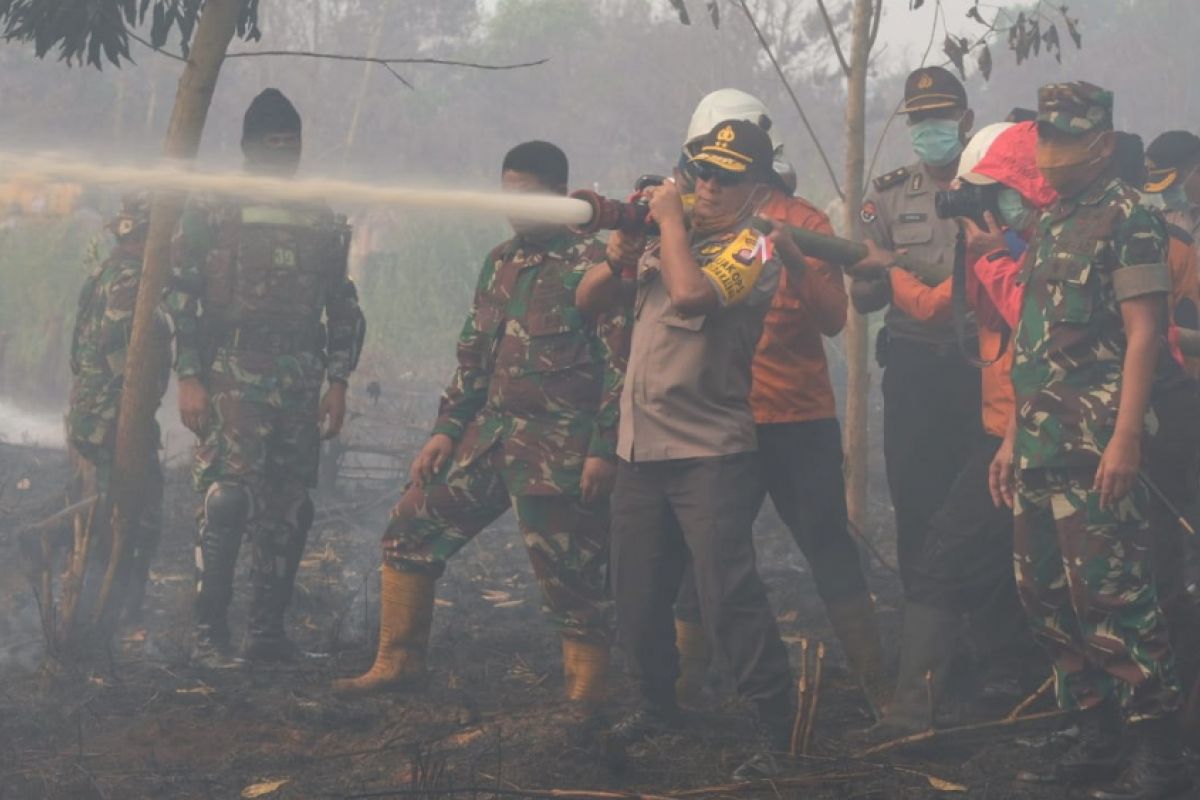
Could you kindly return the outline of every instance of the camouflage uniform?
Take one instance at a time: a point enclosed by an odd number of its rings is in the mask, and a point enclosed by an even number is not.
[[[355,288],[345,272],[350,229],[324,207],[292,204],[262,205],[215,201],[192,204],[185,212],[173,244],[172,279],[165,298],[175,327],[177,377],[202,379],[210,397],[210,424],[197,450],[194,481],[205,500],[197,547],[198,582],[197,621],[201,636],[220,643],[229,639],[224,616],[231,596],[234,569],[243,529],[248,529],[253,550],[251,636],[282,639],[283,619],[314,511],[306,489],[316,485],[319,451],[318,407],[323,380],[346,383],[357,362],[365,327]]]
[[[99,244],[94,242],[90,259],[92,267],[80,293],[71,346],[70,364],[73,377],[66,426],[74,475],[68,494],[71,503],[109,491],[126,352],[131,334],[134,309],[141,276],[147,208],[143,200],[126,200],[124,209],[111,228],[118,238],[108,258],[101,263],[98,253]],[[134,568],[133,591],[126,601],[127,612],[138,612],[151,560],[161,537],[163,484],[161,466],[155,452],[144,470],[146,502],[131,557]],[[160,317],[155,357],[159,362],[158,398],[165,392],[170,372],[165,319]]]
[[[1016,450],[1018,477],[1015,528],[1015,562],[1018,587],[1037,636],[1054,661],[1059,704],[1065,708],[1092,708],[1116,698],[1130,721],[1163,717],[1179,704],[1179,688],[1174,661],[1152,576],[1148,497],[1140,485],[1108,510],[1102,510],[1092,484],[1100,456],[1113,434],[1119,402],[1126,345],[1120,301],[1170,291],[1163,221],[1139,204],[1138,193],[1118,179],[1103,175],[1077,196],[1060,201],[1043,213],[1018,279],[1026,288],[1015,337],[1012,376],[1018,415]],[[1083,83],[1043,87],[1039,120],[1073,134],[1111,126],[1111,94]]]
[[[440,577],[449,558],[512,505],[549,613],[567,636],[598,643],[608,643],[609,607],[605,594],[608,535],[607,499],[587,505],[580,500],[581,471],[586,457],[615,458],[618,408],[626,358],[628,323],[621,314],[594,321],[585,319],[574,305],[575,291],[589,265],[604,259],[603,244],[562,232],[543,244],[516,238],[493,249],[483,266],[471,310],[458,341],[458,368],[444,394],[433,432],[455,440],[455,453],[438,476],[423,488],[408,490],[383,541],[385,560],[398,570]]]

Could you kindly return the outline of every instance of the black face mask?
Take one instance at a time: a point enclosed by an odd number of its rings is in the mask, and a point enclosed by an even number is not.
[[[262,139],[242,143],[246,166],[249,171],[281,176],[294,175],[298,168],[301,157],[301,145],[299,141],[280,146],[268,144]]]

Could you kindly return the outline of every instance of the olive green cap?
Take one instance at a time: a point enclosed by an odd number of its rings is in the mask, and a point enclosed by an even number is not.
[[[1075,82],[1049,84],[1039,88],[1037,123],[1050,125],[1069,135],[1078,136],[1096,131],[1111,130],[1113,126],[1113,92],[1087,82]]]

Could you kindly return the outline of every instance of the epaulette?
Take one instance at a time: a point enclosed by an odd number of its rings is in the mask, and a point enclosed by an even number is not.
[[[877,178],[872,182],[877,191],[884,191],[903,184],[910,174],[907,167],[902,167]]]
[[[1190,246],[1194,244],[1193,236],[1187,230],[1176,224],[1168,222],[1166,225],[1166,232],[1170,238],[1180,241],[1186,245]]]

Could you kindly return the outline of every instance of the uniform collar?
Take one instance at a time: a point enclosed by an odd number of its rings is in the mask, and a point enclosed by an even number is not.
[[[1060,198],[1057,205],[1057,212],[1054,216],[1058,218],[1068,215],[1080,207],[1090,207],[1099,205],[1115,191],[1120,188],[1121,182],[1111,167],[1094,180],[1091,184],[1078,194],[1069,198]]]
[[[579,238],[567,228],[561,228],[548,238],[532,239],[519,235],[513,237],[504,251],[506,257],[511,257],[521,253],[529,256],[550,254],[564,251],[573,246]]]

